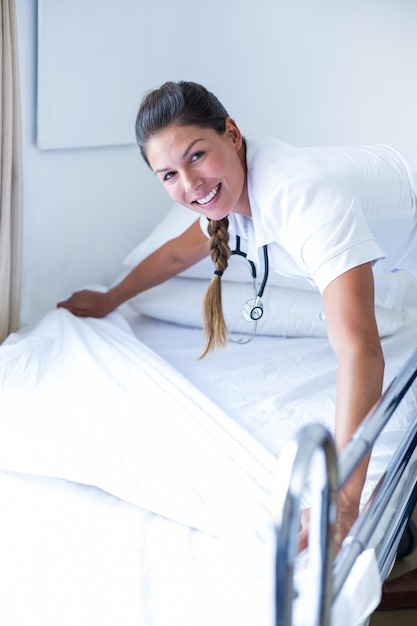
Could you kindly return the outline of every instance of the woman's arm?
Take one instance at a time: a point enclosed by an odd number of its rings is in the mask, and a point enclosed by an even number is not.
[[[186,231],[179,236],[170,240],[146,258],[137,266],[118,284],[106,293],[84,290],[74,293],[71,297],[56,306],[67,309],[76,315],[86,317],[102,317],[136,295],[171,278],[199,261],[209,254],[209,240],[200,229],[199,218]]]
[[[329,284],[323,294],[328,338],[338,360],[338,370],[336,395],[335,440],[337,451],[341,452],[360,423],[381,396],[383,383],[384,359],[375,317],[374,302],[374,284],[371,264],[367,263],[348,271]],[[340,494],[336,541],[340,545],[358,515],[361,493],[365,480],[369,457],[363,461]]]

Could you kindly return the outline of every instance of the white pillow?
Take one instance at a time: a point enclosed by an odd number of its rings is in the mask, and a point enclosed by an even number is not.
[[[179,235],[200,217],[197,214],[178,204],[174,204],[166,216],[154,229],[149,236],[130,252],[122,264],[130,270],[134,267],[151,253],[170,239]],[[402,272],[378,275],[375,279],[375,306],[391,309],[402,305],[408,283]],[[300,290],[319,294],[318,290],[303,278],[290,278],[281,276],[275,272],[270,272],[265,293],[274,285],[288,289]],[[252,282],[248,264],[235,255],[230,259],[228,268],[222,277],[222,281],[245,282]],[[211,259],[207,257],[179,275],[183,277],[205,279],[211,279],[214,269]],[[234,246],[233,241],[231,241],[232,249]]]
[[[326,337],[326,325],[319,319],[322,308],[322,299],[318,293],[268,285],[262,299],[264,306],[264,316],[257,322],[257,334],[293,337]],[[203,328],[202,302],[209,280],[175,277],[158,286],[148,290],[132,299],[129,304],[136,311],[153,318],[199,328]],[[247,300],[255,296],[251,284],[239,282],[222,282],[222,300],[224,313],[229,332],[250,333],[254,323],[244,321],[241,314],[241,308]],[[377,306],[375,310],[379,332],[381,337],[393,334],[403,326],[403,319],[401,306],[390,309]]]
[[[197,214],[181,205],[174,204],[163,220],[156,226],[149,236],[131,251],[123,261],[123,265],[130,269],[134,267],[151,253],[170,239],[179,235],[200,218]],[[229,260],[229,266],[223,276],[223,280],[241,282],[251,282],[251,275],[247,263],[242,262],[242,258],[235,255]],[[295,289],[301,289],[309,291],[318,291],[303,278],[288,278],[280,276],[276,273],[270,272],[268,283]],[[178,276],[193,278],[202,278],[209,279],[213,276],[214,268],[211,258],[209,256],[183,272]],[[234,244],[232,235],[230,243],[233,250]]]

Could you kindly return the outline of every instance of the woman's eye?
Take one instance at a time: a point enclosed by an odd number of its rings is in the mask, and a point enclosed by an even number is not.
[[[168,181],[171,180],[175,173],[172,171],[167,173],[166,173],[164,177],[164,181]]]
[[[203,151],[200,151],[195,153],[191,156],[191,160],[192,162],[196,161],[202,157],[204,153]]]

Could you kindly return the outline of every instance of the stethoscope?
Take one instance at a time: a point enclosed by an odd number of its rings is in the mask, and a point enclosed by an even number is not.
[[[256,267],[252,260],[247,258],[247,254],[241,250],[241,243],[240,236],[236,236],[236,248],[230,253],[233,255],[237,255],[244,258],[248,262],[251,273],[254,292],[254,298],[249,299],[242,307],[241,313],[243,318],[249,322],[254,322],[253,331],[251,335],[243,337],[237,340],[231,339],[233,342],[242,344],[250,341],[256,334],[257,321],[263,316],[264,311],[264,307],[261,299],[268,279],[269,271],[269,263],[267,245],[263,245],[264,267],[264,272],[263,279],[259,288],[257,286],[257,276]]]
[[[246,260],[250,268],[252,278],[254,293],[254,298],[249,299],[242,307],[241,312],[244,319],[249,322],[254,322],[252,333],[251,335],[246,335],[238,339],[229,338],[231,342],[242,344],[248,343],[255,337],[257,328],[257,322],[263,315],[264,311],[264,307],[261,299],[268,279],[269,271],[269,262],[267,245],[263,245],[264,267],[264,276],[258,291],[256,267],[252,260],[247,258],[247,254],[241,250],[240,243],[240,236],[236,236],[236,248],[230,253],[233,255],[238,255]],[[324,306],[319,313],[319,319],[326,324]]]

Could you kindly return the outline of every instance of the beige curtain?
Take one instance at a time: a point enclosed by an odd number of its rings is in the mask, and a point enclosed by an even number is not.
[[[1,32],[0,61],[1,65],[0,82],[1,101],[0,106],[0,137],[1,141],[0,162],[0,343],[11,332],[18,328],[19,319],[21,281],[21,239],[22,217],[22,175],[21,152],[20,95],[19,81],[15,0],[1,0],[0,23]]]

